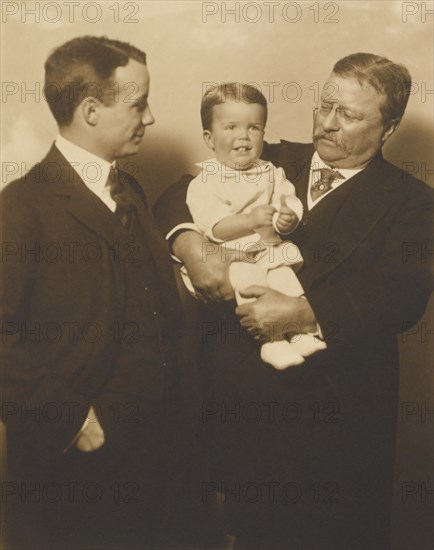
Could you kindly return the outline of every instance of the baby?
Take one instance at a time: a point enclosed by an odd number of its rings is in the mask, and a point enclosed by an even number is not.
[[[229,249],[244,253],[242,261],[234,261],[230,267],[229,276],[238,304],[254,300],[241,297],[239,291],[253,284],[270,287],[290,296],[300,296],[305,293],[292,268],[299,268],[303,262],[297,246],[287,241],[282,242],[281,236],[290,234],[297,226],[303,216],[303,208],[300,200],[296,197],[294,186],[286,179],[283,169],[261,159],[267,113],[266,99],[258,89],[247,84],[229,83],[211,89],[203,96],[201,110],[204,142],[215,154],[215,158],[198,164],[203,171],[190,182],[187,194],[187,203],[196,226],[208,239]],[[325,347],[324,343],[311,334],[297,334],[289,340],[271,341],[261,345],[261,359],[279,370],[303,363],[305,357]],[[184,267],[181,271],[188,290],[195,294],[187,273]]]

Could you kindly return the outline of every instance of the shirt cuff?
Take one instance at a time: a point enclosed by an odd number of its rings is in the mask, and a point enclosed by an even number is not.
[[[324,336],[320,325],[317,321],[316,324],[316,331],[312,333],[313,335],[323,342],[326,347],[328,346],[324,340]],[[304,295],[303,295],[300,297],[307,300],[306,296]]]
[[[316,325],[317,329],[315,335],[316,336],[322,341],[323,341],[327,348],[327,345],[325,341],[324,340],[323,331],[322,333],[321,327],[317,321]]]

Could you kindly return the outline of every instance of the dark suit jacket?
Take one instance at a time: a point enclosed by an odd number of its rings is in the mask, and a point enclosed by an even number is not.
[[[265,146],[263,157],[284,168],[306,209],[302,224],[289,238],[301,248],[304,264],[298,275],[327,341],[328,349],[309,357],[302,366],[278,372],[260,361],[258,346],[241,336],[234,336],[235,317],[228,311],[223,314],[224,322],[216,326],[230,328],[224,338],[218,333],[214,357],[215,368],[210,398],[214,404],[214,432],[219,479],[233,482],[295,481],[306,497],[315,482],[324,489],[327,483],[334,483],[339,502],[322,507],[308,498],[290,510],[284,501],[280,517],[276,506],[246,506],[233,529],[242,529],[244,515],[253,517],[243,535],[257,545],[263,531],[264,540],[292,538],[295,547],[312,548],[336,544],[345,547],[385,544],[392,486],[398,390],[398,355],[396,334],[418,321],[424,310],[433,284],[426,253],[432,247],[432,193],[426,185],[385,161],[380,152],[365,169],[327,196],[309,212],[307,208],[307,188],[313,145],[283,142]],[[190,178],[186,176],[162,195],[153,211],[164,232],[191,218],[185,206],[185,192]],[[235,404],[259,403],[264,422],[234,421],[234,413],[222,419],[222,403],[233,408]],[[265,422],[265,403],[276,403],[276,414],[271,422]],[[284,412],[289,403],[291,416]]]
[[[122,226],[114,221],[113,213],[90,191],[54,145],[44,160],[23,177],[7,186],[1,195],[1,210],[3,218],[2,315],[4,329],[2,371],[3,416],[7,426],[9,447],[18,448],[23,457],[27,452],[35,461],[38,455],[45,461],[59,456],[81,427],[86,416],[89,401],[99,401],[111,387],[110,378],[116,379],[116,354],[124,323],[122,308],[125,301],[125,267],[137,253],[133,244],[126,244]],[[163,307],[175,334],[179,313],[177,309],[178,297],[166,244],[150,216],[142,189],[134,179],[123,172],[122,176],[133,197],[146,237],[152,260],[149,269],[154,270],[163,289]],[[138,392],[134,373],[128,372],[124,386],[133,398]],[[164,393],[164,377],[148,380],[156,396]],[[151,314],[149,322],[155,322]]]

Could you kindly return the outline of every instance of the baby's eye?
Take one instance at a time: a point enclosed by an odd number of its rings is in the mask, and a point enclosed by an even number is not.
[[[252,125],[248,128],[251,130],[256,131],[261,131],[261,127],[257,125]]]
[[[231,124],[230,125],[226,125],[226,126],[225,128],[229,130],[233,130],[235,127],[235,125]]]

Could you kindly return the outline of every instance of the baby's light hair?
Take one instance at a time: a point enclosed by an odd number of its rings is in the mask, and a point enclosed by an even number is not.
[[[212,125],[212,110],[214,106],[225,103],[227,101],[242,102],[252,104],[258,104],[264,107],[265,113],[265,124],[267,117],[267,103],[266,99],[259,89],[251,85],[237,82],[231,82],[212,87],[203,95],[200,112],[203,130],[210,130]]]

